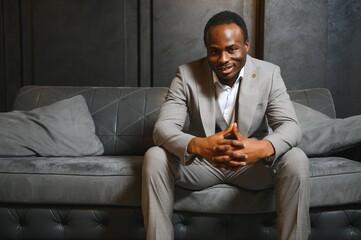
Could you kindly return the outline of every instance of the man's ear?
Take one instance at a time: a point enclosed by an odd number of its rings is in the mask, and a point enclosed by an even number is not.
[[[249,40],[246,40],[245,43],[246,53],[248,53],[250,49],[250,44]]]

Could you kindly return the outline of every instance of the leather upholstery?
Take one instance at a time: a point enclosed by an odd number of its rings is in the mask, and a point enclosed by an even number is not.
[[[0,239],[125,239],[145,239],[145,231],[143,226],[141,208],[119,207],[80,206],[36,205],[0,204]],[[184,212],[174,212],[173,217],[173,222],[175,229],[175,239],[218,240],[238,239],[251,240],[276,239],[276,213],[243,215],[221,214],[204,214]],[[321,240],[361,239],[361,206],[342,206],[338,208],[331,207],[311,209],[312,240]]]

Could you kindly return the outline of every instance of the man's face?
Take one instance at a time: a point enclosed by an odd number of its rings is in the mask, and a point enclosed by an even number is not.
[[[241,29],[238,25],[232,23],[230,24],[223,24],[214,26],[210,28],[206,34],[206,39],[207,57],[209,64],[211,68],[216,74],[221,82],[225,84],[232,85],[238,76],[239,72],[245,64],[246,60],[246,56],[248,52],[249,48],[249,44],[248,40],[245,42],[243,33]]]

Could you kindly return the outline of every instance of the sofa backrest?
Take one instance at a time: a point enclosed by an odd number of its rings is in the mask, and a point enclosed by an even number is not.
[[[81,94],[85,98],[94,121],[97,135],[104,145],[104,155],[143,155],[148,148],[153,145],[152,136],[153,127],[158,115],[159,110],[164,100],[168,88],[128,87],[73,87],[51,86],[25,86],[20,89],[16,98],[14,106],[14,110],[29,110],[46,105]]]
[[[332,118],[336,118],[336,113],[334,104],[332,96],[329,90],[325,88],[314,88],[310,89],[307,89],[290,91],[288,92],[290,96],[291,100],[310,107],[315,110],[319,111]]]
[[[24,86],[19,91],[14,106],[14,110],[29,110],[56,102],[80,94],[84,97],[94,120],[97,135],[104,145],[105,150],[104,155],[143,155],[147,149],[153,145],[152,137],[153,127],[158,116],[159,110],[165,98],[167,88],[155,87],[76,87],[51,86]],[[335,117],[335,111],[331,94],[327,89],[320,88],[314,89],[289,91],[291,99],[297,102],[313,108],[331,117]]]

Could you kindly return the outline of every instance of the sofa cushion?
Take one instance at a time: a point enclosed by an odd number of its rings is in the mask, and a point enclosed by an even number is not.
[[[176,187],[174,209],[182,211],[210,213],[239,214],[239,213],[250,214],[264,212],[275,212],[274,192],[274,188],[270,188],[262,191],[248,191],[244,189],[230,185],[224,184],[219,184],[200,191],[195,191],[179,187]],[[310,183],[311,187],[310,202],[310,207],[330,206],[357,203],[361,202],[361,162],[359,162],[339,157],[324,157],[320,158],[310,158]]]
[[[99,139],[95,134],[95,130],[94,123],[84,99],[80,94],[71,98],[54,103],[50,105],[34,109],[30,111],[15,111],[4,113],[0,113],[0,156],[72,156],[99,155],[103,153],[103,146]]]
[[[328,206],[341,205],[361,202],[361,162],[339,157],[321,157],[319,158],[310,158],[311,195],[311,207]]]
[[[1,159],[0,170],[0,202],[16,203],[63,204],[86,204],[128,206],[141,206],[141,180],[142,156],[90,156],[86,157],[17,157]],[[261,191],[250,191],[227,184],[219,184],[200,191],[195,191],[179,187],[175,188],[175,202],[174,209],[183,211],[213,213],[249,213],[274,212],[274,187]],[[356,161],[338,157],[324,157],[320,158],[310,158],[311,192],[311,207],[339,205],[361,202],[361,163]]]
[[[141,166],[143,157],[139,156],[130,156],[126,157],[116,156],[89,156],[85,157],[18,157],[2,158],[0,163],[0,202],[17,203],[67,204],[90,204],[109,205],[132,206],[140,206],[141,186]]]
[[[175,196],[174,209],[179,211],[224,214],[249,214],[269,212],[274,212],[275,208],[274,187],[259,191],[251,191],[227,184],[218,184],[207,188],[200,191],[196,191],[176,186],[175,191]]]

